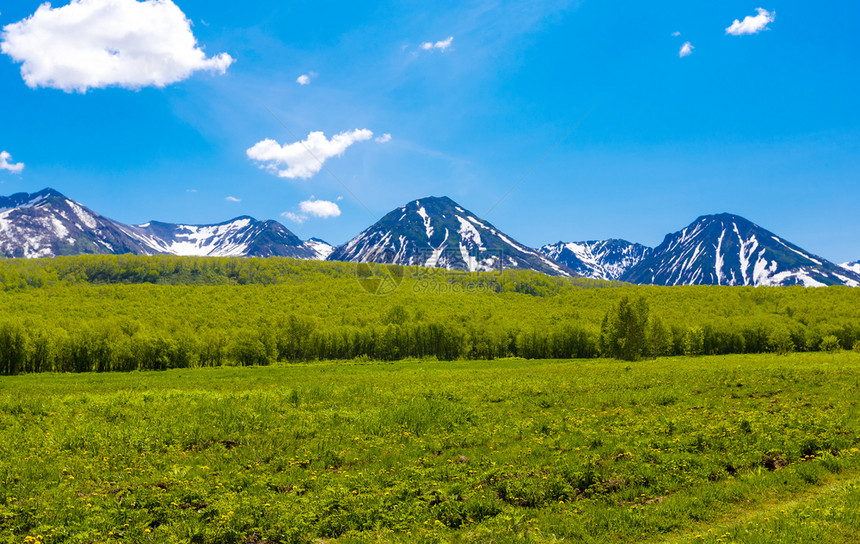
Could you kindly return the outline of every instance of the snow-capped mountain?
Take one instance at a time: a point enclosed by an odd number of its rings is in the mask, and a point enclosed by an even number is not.
[[[0,256],[33,258],[63,255],[94,254],[149,253],[145,245],[124,233],[121,225],[92,211],[49,188],[32,194],[20,193],[7,197],[0,197]]]
[[[728,214],[703,216],[681,231],[667,235],[661,245],[654,249],[620,240],[549,244],[537,251],[521,244],[446,197],[427,197],[399,207],[343,246],[336,248],[316,237],[303,241],[277,221],[259,221],[247,215],[214,225],[171,224],[154,221],[140,225],[128,225],[100,215],[48,187],[34,194],[20,193],[0,198],[0,256],[33,258],[83,254],[165,254],[199,256],[285,256],[308,259],[387,263],[473,271],[492,271],[510,268],[530,269],[557,276],[579,275],[644,284],[673,285],[700,284],[727,285],[793,285],[816,286],[835,285],[860,286],[860,262],[836,264],[810,253],[739,216]]]
[[[313,237],[304,242],[304,245],[316,253],[315,259],[320,260],[327,260],[331,253],[334,251],[335,247],[325,241],[318,238]]]
[[[850,262],[841,264],[840,267],[841,267],[856,274],[860,275],[860,260],[855,262]]]
[[[625,272],[650,255],[653,249],[637,243],[633,243],[618,239],[611,239],[603,241],[593,241],[549,244],[540,248],[540,252],[577,273],[587,277],[609,280],[619,280]]]
[[[512,268],[530,269],[558,276],[573,275],[570,271],[539,252],[521,244],[446,197],[427,197],[409,203],[394,210],[346,244],[335,249],[328,260],[359,262],[371,262],[473,271],[493,271]]]
[[[158,222],[154,221],[140,225],[121,227],[124,232],[144,245],[153,253],[157,253],[190,256],[205,256],[228,257],[253,256],[261,257],[284,256],[307,259],[325,259],[315,248],[315,243],[303,241],[281,224],[275,221],[259,221],[247,216],[241,216],[226,222],[212,225],[183,225]]]
[[[808,286],[843,285],[860,286],[860,275],[812,254],[780,238],[771,232],[739,216],[724,213],[700,217],[682,231],[667,235],[651,255],[629,270],[621,279],[633,283],[667,285],[702,284],[709,285],[749,285],[758,286],[799,285]]]
[[[325,259],[332,247],[320,240],[302,241],[284,226],[275,221],[258,221],[250,217],[241,217],[215,225],[180,225],[152,222],[141,225],[127,225],[98,214],[52,189],[48,188],[33,194],[20,193],[7,197],[0,197],[0,256],[30,258],[85,254],[159,254],[225,256],[286,256],[309,259]]]

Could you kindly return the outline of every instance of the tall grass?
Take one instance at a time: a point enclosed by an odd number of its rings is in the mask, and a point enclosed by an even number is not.
[[[454,362],[332,363],[79,375],[47,374],[0,378],[0,542],[82,543],[87,542],[313,542],[323,538],[347,542],[568,542],[717,541],[753,542],[820,540],[851,543],[858,530],[856,479],[860,473],[860,354],[845,352],[772,356],[741,356],[661,359],[630,364],[607,360]]]

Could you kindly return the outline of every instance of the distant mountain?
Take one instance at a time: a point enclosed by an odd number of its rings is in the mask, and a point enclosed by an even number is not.
[[[860,261],[845,263],[839,265],[843,268],[856,274],[860,275]]]
[[[333,251],[334,251],[335,247],[321,239],[313,237],[304,242],[304,246],[314,251],[316,255],[314,258],[318,260],[326,260]]]
[[[609,280],[618,280],[630,269],[649,256],[653,249],[643,245],[616,239],[611,240],[547,244],[539,249],[542,253],[580,275],[593,278]]]
[[[521,244],[446,197],[426,197],[397,208],[343,246],[335,248],[317,237],[303,241],[278,221],[259,221],[247,215],[213,225],[173,224],[153,221],[139,225],[128,225],[101,215],[47,187],[37,193],[19,193],[0,198],[0,257],[31,258],[86,254],[164,254],[198,256],[284,256],[306,259],[386,263],[472,271],[490,271],[513,268],[533,270],[556,276],[582,276],[641,284],[674,285],[789,285],[818,286],[835,285],[860,286],[860,261],[838,265],[810,253],[737,215],[725,214],[703,216],[679,232],[667,235],[662,243],[655,249],[622,240],[556,243],[535,250]]]
[[[242,216],[223,223],[211,225],[185,225],[164,223],[155,221],[140,225],[122,227],[124,232],[144,245],[153,253],[157,253],[190,256],[206,256],[229,257],[254,256],[259,257],[282,256],[309,259],[325,259],[315,248],[315,243],[304,242],[284,226],[276,221],[259,221],[247,216]]]
[[[52,189],[48,188],[33,194],[20,193],[7,197],[0,197],[0,256],[28,258],[86,254],[159,254],[225,256],[286,256],[309,259],[325,259],[331,246],[320,240],[302,241],[277,221],[259,221],[247,216],[214,225],[180,225],[152,222],[141,225],[127,225],[98,214]]]
[[[447,197],[427,197],[409,203],[394,210],[346,244],[335,249],[328,260],[386,263],[472,271],[489,271],[512,268],[530,269],[558,276],[572,276],[571,271],[542,254],[517,242]]]
[[[739,216],[724,214],[702,216],[682,231],[667,235],[662,243],[645,259],[625,273],[621,279],[633,283],[667,285],[703,284],[708,285],[751,285],[756,286],[799,285],[808,286],[843,285],[860,286],[860,275],[832,263],[780,238],[771,232]]]
[[[0,197],[0,256],[33,258],[66,255],[91,254],[149,253],[147,247],[124,232],[121,225],[92,211],[48,187],[36,193],[18,193],[8,197]]]

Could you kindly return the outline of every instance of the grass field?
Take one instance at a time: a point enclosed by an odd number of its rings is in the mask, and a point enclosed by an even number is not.
[[[331,541],[346,542],[855,542],[860,527],[860,354],[851,352],[657,359],[632,363],[604,360],[401,361],[394,363],[327,363],[77,375],[42,374],[0,378],[0,542],[187,542],[238,543]]]

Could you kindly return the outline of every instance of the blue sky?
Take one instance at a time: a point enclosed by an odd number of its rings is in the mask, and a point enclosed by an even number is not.
[[[813,252],[838,262],[860,259],[860,59],[860,3],[844,0],[821,6],[799,1],[646,2],[580,1],[538,2],[319,2],[175,0],[204,54],[175,61],[173,68],[192,67],[187,75],[156,67],[150,84],[139,66],[121,66],[119,79],[95,66],[86,91],[51,64],[51,50],[69,51],[64,39],[80,38],[81,33],[51,34],[35,46],[7,27],[34,14],[42,1],[18,0],[0,5],[0,26],[6,26],[7,51],[0,59],[0,146],[23,171],[0,170],[0,195],[52,186],[100,213],[122,221],[218,222],[240,215],[278,219],[303,238],[315,236],[336,244],[345,242],[394,207],[426,195],[447,195],[527,245],[616,237],[653,245],[703,214],[727,211],[740,214]],[[266,161],[265,156],[287,156],[314,131],[326,135],[317,152],[325,167],[298,177],[279,177],[291,164]],[[727,34],[733,21],[755,16],[762,7],[771,19],[758,33]],[[28,85],[21,74],[25,59],[54,73]],[[137,47],[172,44],[169,36],[153,36]],[[342,133],[350,140],[342,150],[331,145],[332,136]],[[248,149],[272,139],[268,151],[249,157]],[[686,41],[692,54],[679,55]]]

